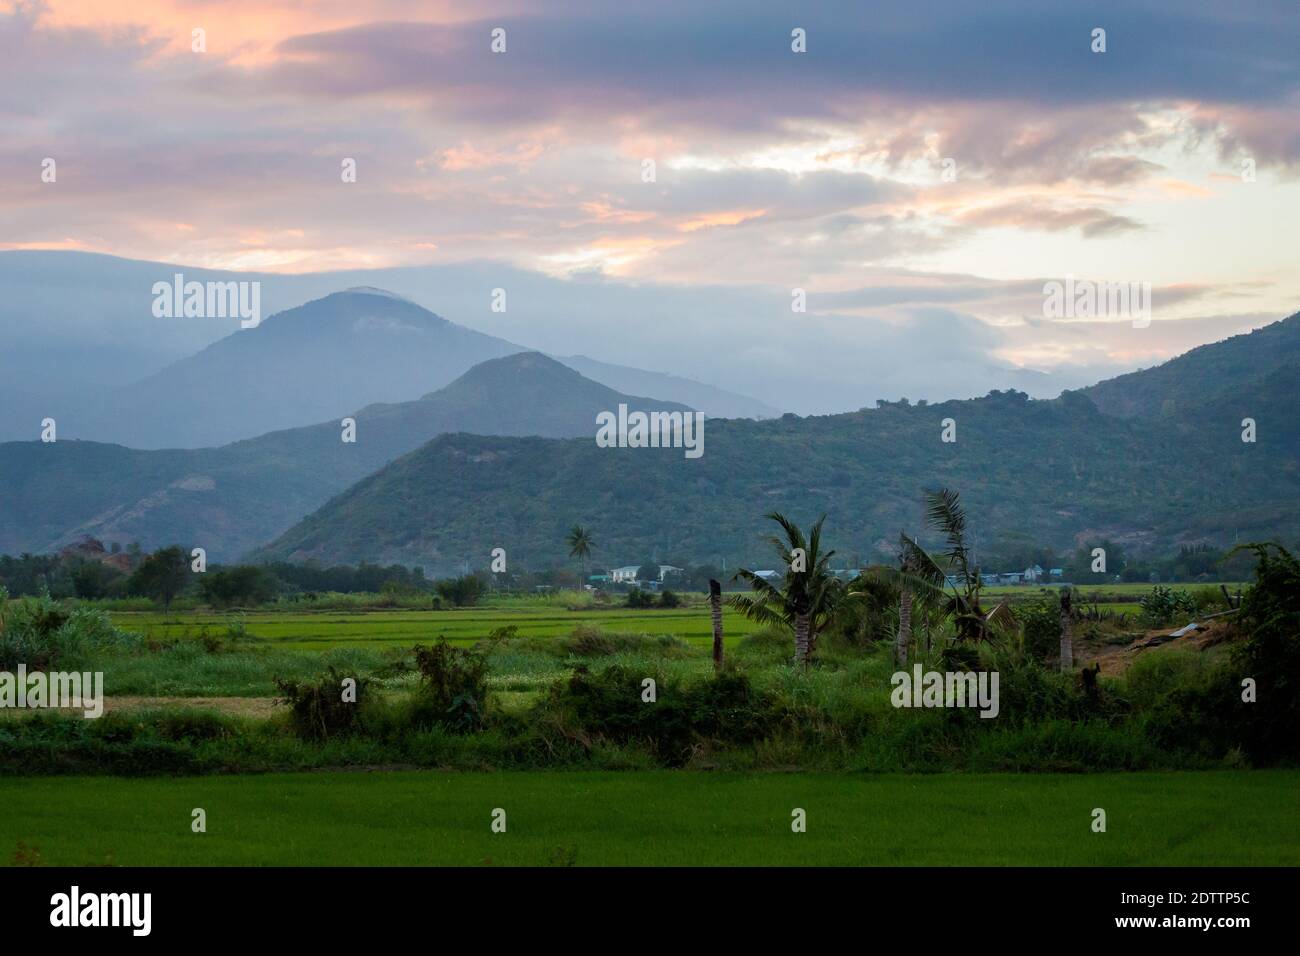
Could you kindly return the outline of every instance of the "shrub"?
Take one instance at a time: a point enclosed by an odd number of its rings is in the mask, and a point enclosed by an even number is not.
[[[626,597],[625,604],[626,608],[639,609],[654,608],[654,599],[653,595],[634,586],[628,593]]]
[[[467,607],[475,605],[486,589],[484,582],[478,577],[474,575],[467,575],[459,577],[440,581],[435,585],[437,593],[443,600],[456,607]]]
[[[589,747],[599,740],[620,744],[642,743],[665,765],[680,766],[688,761],[697,746],[707,743],[741,744],[762,739],[779,720],[779,713],[771,699],[754,690],[746,676],[729,670],[688,685],[668,678],[657,681],[655,702],[643,701],[643,673],[616,665],[596,674],[580,665],[568,680],[556,683],[534,717],[541,720],[549,710],[555,726],[561,727],[568,738]]]
[[[360,728],[360,706],[365,698],[369,683],[366,677],[355,678],[355,701],[344,700],[343,678],[334,667],[330,667],[327,675],[314,681],[301,681],[277,678],[274,681],[282,696],[276,703],[288,704],[290,711],[290,723],[300,737],[311,740],[324,740],[334,736],[352,733]]]
[[[1159,627],[1169,624],[1178,615],[1195,615],[1197,611],[1197,603],[1187,591],[1180,589],[1173,589],[1156,584],[1150,593],[1140,600],[1141,611],[1144,623],[1150,627]]]
[[[681,606],[682,602],[678,595],[674,592],[670,590],[664,590],[660,596],[658,606],[662,608],[676,608]]]
[[[20,662],[32,669],[46,669],[83,658],[86,654],[103,649],[135,646],[139,639],[114,627],[107,613],[96,609],[78,607],[70,611],[46,594],[13,601],[0,601],[0,669],[13,670]]]
[[[411,718],[417,726],[425,728],[437,725],[460,732],[473,731],[482,726],[487,702],[487,684],[488,664],[485,656],[474,651],[451,646],[443,637],[432,648],[416,645],[414,651],[416,664],[421,680],[412,703]]]
[[[1043,599],[1012,606],[1012,612],[1017,621],[1023,626],[1026,653],[1036,660],[1042,661],[1055,659],[1059,653],[1061,632],[1061,607],[1055,600]]]

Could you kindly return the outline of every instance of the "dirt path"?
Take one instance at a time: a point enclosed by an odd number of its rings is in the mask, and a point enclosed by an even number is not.
[[[113,712],[161,708],[186,708],[214,710],[229,716],[262,719],[270,717],[274,711],[274,698],[268,697],[168,697],[146,696],[105,696],[104,701],[104,712]],[[71,712],[81,708],[59,708]],[[16,714],[35,711],[12,711]]]

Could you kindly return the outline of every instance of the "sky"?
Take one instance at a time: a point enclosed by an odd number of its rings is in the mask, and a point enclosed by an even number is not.
[[[450,319],[529,345],[703,378],[805,413],[859,406],[876,397],[955,398],[1014,383],[1046,396],[1292,315],[1300,306],[1293,224],[1300,220],[1300,11],[1295,2],[1106,2],[606,3],[199,0],[0,0],[0,249],[78,250],[212,268],[282,273],[434,266],[493,286],[493,269],[519,289],[505,315],[468,306],[464,288],[420,302]],[[1150,283],[1152,321],[1045,314],[1044,283],[1065,280]],[[527,318],[529,284],[545,286],[555,309]],[[44,159],[56,160],[56,182],[41,181]],[[344,161],[355,160],[356,182],[343,182]],[[799,289],[807,311],[791,311]]]

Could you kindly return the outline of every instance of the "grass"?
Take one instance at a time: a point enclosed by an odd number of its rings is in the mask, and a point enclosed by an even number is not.
[[[194,611],[171,613],[112,612],[112,621],[119,627],[153,640],[223,637],[232,622],[242,619],[248,636],[285,650],[321,650],[340,647],[381,649],[387,647],[404,649],[445,636],[450,643],[466,646],[486,638],[495,629],[515,624],[519,637],[558,637],[569,634],[578,624],[592,624],[613,632],[673,635],[698,646],[712,645],[711,621],[707,607],[644,611],[619,609],[573,610],[551,607],[524,607],[430,611],[386,610],[355,612],[333,611],[258,611],[241,614]],[[730,609],[724,609],[724,629],[728,645],[760,628]]]
[[[1065,775],[906,775],[548,772],[487,774],[420,772],[287,774],[251,777],[155,779],[0,778],[0,862],[11,863],[21,843],[45,865],[842,865],[1295,865],[1300,863],[1296,800],[1300,771],[1279,771]],[[807,811],[807,833],[791,832],[791,812],[797,807]],[[206,810],[207,833],[191,833],[191,811]],[[1107,833],[1092,833],[1093,808],[1106,809]],[[493,809],[506,810],[507,832],[490,832]]]

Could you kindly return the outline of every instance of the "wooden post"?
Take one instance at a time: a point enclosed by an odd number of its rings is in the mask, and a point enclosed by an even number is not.
[[[1060,603],[1060,620],[1061,626],[1059,663],[1061,672],[1069,673],[1073,667],[1072,628],[1072,607],[1071,596],[1069,588],[1061,590]]]
[[[721,590],[721,584],[716,580],[710,579],[709,583],[713,638],[713,659],[715,670],[722,668],[724,655]]]

